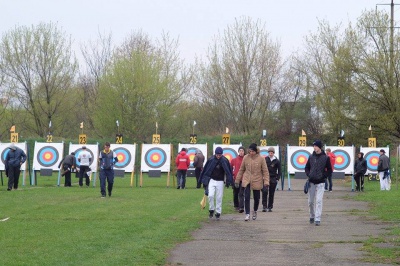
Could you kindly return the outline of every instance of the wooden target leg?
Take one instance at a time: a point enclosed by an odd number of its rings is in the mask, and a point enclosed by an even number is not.
[[[140,177],[140,181],[139,184],[140,182],[140,187],[142,187],[143,179],[143,172],[142,171]]]
[[[168,172],[167,179],[167,188],[169,188],[170,180],[170,172]]]

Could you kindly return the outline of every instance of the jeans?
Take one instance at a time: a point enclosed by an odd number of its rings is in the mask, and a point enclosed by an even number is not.
[[[361,173],[356,173],[354,176],[354,177],[356,184],[356,191],[358,191],[363,190],[364,186],[364,175]]]
[[[315,221],[321,221],[322,210],[323,202],[324,187],[324,183],[316,184],[309,182],[310,186],[308,192],[308,202],[309,208],[310,218],[315,219]]]
[[[325,182],[325,190],[328,190],[328,181],[329,183],[329,191],[332,191],[332,174],[330,174],[327,178],[327,180]]]
[[[245,212],[246,214],[250,214],[250,196],[251,192],[250,183],[245,189],[244,194],[244,198]],[[254,211],[257,211],[258,209],[260,198],[260,190],[253,190],[254,205],[253,208]]]
[[[196,188],[200,188],[201,187],[201,183],[200,176],[202,169],[202,167],[196,167],[195,170],[195,174],[197,183]]]
[[[177,170],[178,184],[178,186],[182,189],[186,188],[185,187],[186,181],[186,176],[187,170]]]
[[[106,169],[108,170],[103,169],[101,170],[100,171],[100,184],[101,194],[102,196],[106,196],[106,179],[108,184],[108,189],[109,194],[110,196],[113,188],[114,178],[114,170],[112,169]]]
[[[80,165],[82,166],[80,166],[79,177],[79,186],[83,187],[83,179],[85,176],[86,182],[86,186],[89,186],[90,184],[90,179],[88,175],[86,173],[88,172],[89,168],[89,166]]]

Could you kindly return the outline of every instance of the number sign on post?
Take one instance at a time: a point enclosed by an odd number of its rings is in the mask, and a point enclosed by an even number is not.
[[[192,144],[197,144],[197,134],[190,134],[190,138],[189,143]]]
[[[78,143],[82,145],[85,144],[87,144],[87,138],[86,134],[79,134],[79,139]]]
[[[160,144],[160,135],[158,134],[153,134],[152,140],[152,144]]]
[[[226,145],[230,145],[230,134],[223,134],[222,137],[222,144]]]

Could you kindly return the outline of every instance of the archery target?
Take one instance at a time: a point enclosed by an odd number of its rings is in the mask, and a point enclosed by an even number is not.
[[[86,146],[86,150],[89,152],[92,157],[90,166],[89,166],[92,170],[92,172],[96,172],[97,170],[99,149],[97,144],[89,144],[85,145]],[[76,163],[78,168],[80,167],[80,162],[78,161],[78,157],[79,155],[82,151],[82,147],[83,145],[74,144],[70,143],[69,151],[69,155],[71,152],[75,152]]]
[[[170,172],[170,145],[163,144],[159,145],[147,144],[143,144],[142,149],[142,162],[141,166],[142,172],[146,172],[150,170],[160,170],[163,172]]]
[[[58,151],[54,147],[48,146],[49,147],[44,147],[40,149],[37,153],[37,159],[40,165],[44,167],[50,167],[56,163],[59,159],[59,155]]]
[[[307,162],[310,155],[310,154],[308,151],[304,150],[298,150],[293,153],[290,159],[291,163],[295,169],[300,170],[304,170],[305,167]]]
[[[9,151],[9,145],[10,147],[11,143],[0,143],[1,158],[0,163],[0,170],[5,170],[5,159]],[[27,149],[27,146],[25,142],[23,143],[14,143],[15,146],[23,150],[28,157]],[[21,170],[24,171],[26,170],[26,163],[25,163],[21,165]]]
[[[121,147],[113,150],[115,152],[117,159],[118,157],[118,162],[114,164],[115,168],[124,168],[129,164],[131,160],[131,157],[130,152],[126,149]]]
[[[366,148],[360,147],[360,152],[363,152],[364,154],[364,159],[366,160],[367,164],[367,170],[366,174],[373,173],[377,173],[377,171],[379,160],[380,155],[379,151],[380,149],[384,149],[387,155],[388,153],[389,155],[389,149],[386,147],[381,147],[383,148],[378,147],[374,148]]]
[[[379,157],[380,155],[378,151],[371,151],[366,154],[365,155],[365,159],[367,163],[367,169],[371,171],[377,171],[379,161]]]
[[[289,174],[294,174],[297,172],[304,172],[305,167],[308,159],[314,150],[313,147],[293,146],[289,146],[288,144],[287,149],[287,157],[286,157],[288,161],[288,170]]]
[[[134,171],[135,158],[136,148],[136,144],[111,144],[109,148],[115,152],[117,159],[118,157],[118,161],[114,166],[114,168],[120,170],[124,170],[126,174],[127,172],[130,173]]]
[[[347,168],[350,164],[351,158],[349,154],[346,151],[338,149],[338,150],[331,151],[335,154],[336,158],[334,167],[334,170],[341,171]]]
[[[279,146],[262,146],[258,148],[260,149],[260,155],[264,157],[264,158],[268,156],[269,156],[268,148],[271,147],[273,147],[275,150],[275,154],[274,154],[279,160],[280,158]]]
[[[230,161],[238,156],[238,151],[239,147],[243,146],[241,144],[225,145],[220,144],[220,145],[214,143],[213,148],[213,152],[215,151],[216,147],[221,147],[223,150],[223,155]]]
[[[189,157],[190,161],[190,165],[189,168],[193,168],[193,164],[195,155],[197,149],[201,151],[205,158],[204,164],[205,162],[206,164],[207,156],[207,144],[179,144],[178,147],[178,151],[181,151],[183,147],[187,149],[187,153]]]

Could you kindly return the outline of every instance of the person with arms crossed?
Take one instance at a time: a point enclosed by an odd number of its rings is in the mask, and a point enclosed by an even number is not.
[[[314,151],[313,152],[308,159],[305,168],[305,172],[308,178],[310,186],[308,190],[308,200],[310,220],[311,225],[315,222],[315,226],[319,226],[321,222],[323,200],[324,188],[325,182],[328,175],[332,173],[332,169],[329,157],[325,153],[322,149],[322,143],[320,140],[316,140],[313,144]]]
[[[20,148],[16,147],[14,143],[11,143],[10,147],[9,145],[9,150],[5,158],[5,166],[6,176],[9,178],[7,191],[11,191],[12,189],[17,190],[18,188],[20,172],[21,165],[25,162],[27,157],[24,151]]]

